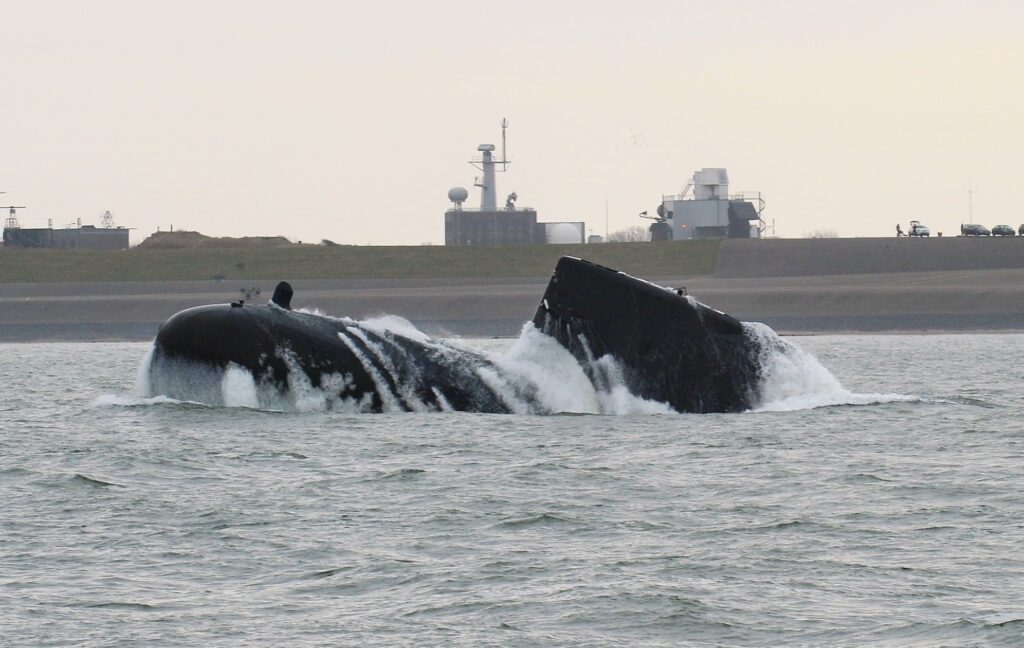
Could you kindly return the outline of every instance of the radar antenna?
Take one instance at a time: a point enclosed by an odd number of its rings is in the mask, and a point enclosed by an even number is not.
[[[674,213],[670,210],[665,210],[663,205],[659,205],[656,211],[657,215],[655,216],[650,216],[646,210],[638,214],[639,217],[657,222],[658,223],[666,223],[668,220],[673,218]]]

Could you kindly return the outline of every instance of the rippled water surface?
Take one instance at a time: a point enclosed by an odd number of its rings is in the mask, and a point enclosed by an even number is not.
[[[764,411],[725,415],[658,414],[517,416],[450,413],[359,415],[326,412],[286,413],[204,406],[132,397],[136,371],[148,347],[140,344],[0,344],[0,485],[4,501],[0,530],[0,645],[532,645],[915,646],[1024,645],[1024,335],[798,337],[791,341],[815,355],[839,382],[794,379]],[[508,341],[479,343],[495,352]]]

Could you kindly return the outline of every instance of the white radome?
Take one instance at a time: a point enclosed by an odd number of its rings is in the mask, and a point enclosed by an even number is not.
[[[467,189],[462,187],[453,187],[448,192],[448,199],[454,203],[461,203],[466,201],[469,195]]]

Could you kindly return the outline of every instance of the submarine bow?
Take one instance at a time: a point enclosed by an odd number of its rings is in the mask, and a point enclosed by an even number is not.
[[[749,335],[741,322],[675,291],[581,259],[564,257],[559,260],[533,321],[537,327],[560,342],[590,371],[592,380],[603,381],[602,367],[596,360],[605,356],[614,358],[630,391],[643,398],[667,403],[676,411],[697,413],[742,411],[750,408],[756,397],[760,377],[760,342]]]

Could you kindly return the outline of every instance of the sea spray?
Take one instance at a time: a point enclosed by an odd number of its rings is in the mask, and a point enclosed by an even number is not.
[[[155,344],[149,347],[138,368],[134,386],[134,393],[137,397],[144,398],[153,396],[150,375],[153,357],[155,350]]]
[[[913,400],[915,398],[896,394],[856,394],[844,388],[838,379],[812,355],[797,345],[781,338],[769,327],[763,324],[744,322],[745,334],[759,347],[759,361],[761,377],[756,389],[753,411],[790,411],[840,405],[861,405],[897,401]]]
[[[536,401],[535,409],[545,412],[599,413],[601,409],[600,402],[592,384],[581,366],[570,353],[549,336],[542,334],[531,322],[523,326],[520,336],[506,352],[491,358],[509,380],[518,383],[520,390],[529,390],[534,394]]]
[[[227,367],[221,380],[222,401],[226,407],[237,407],[256,408],[260,407],[260,401],[257,391],[257,386],[251,373],[246,369],[238,365],[232,364]]]
[[[429,346],[438,346],[438,342],[420,330],[407,319],[393,315],[384,315],[363,320],[358,322],[360,327],[383,337],[390,336],[397,336]]]
[[[403,411],[400,404],[384,377],[377,368],[352,340],[346,332],[338,332],[338,338],[346,345],[368,373],[376,388],[376,392],[380,396],[382,411],[387,412]],[[298,365],[289,372],[290,376],[300,374],[304,376],[305,372]]]
[[[535,410],[545,413],[632,414],[637,413],[668,413],[672,411],[667,405],[643,399],[630,393],[623,379],[621,369],[611,356],[589,359],[586,366],[580,364],[573,355],[553,338],[541,332],[531,323],[526,323],[520,335],[507,352],[491,358],[507,377],[519,383],[521,390],[529,389],[535,393]],[[592,380],[590,376],[598,376],[601,380]]]
[[[380,367],[382,371],[390,375],[389,387],[393,383],[397,395],[408,409],[414,412],[426,412],[432,410],[431,406],[421,400],[415,391],[422,381],[418,371],[413,371],[412,375],[402,375],[409,372],[400,370],[399,366],[388,352],[395,354],[399,359],[404,359],[407,355],[404,349],[394,343],[393,333],[386,331],[378,334],[380,343],[373,340],[363,331],[355,327],[351,327],[345,332],[358,338],[373,357],[372,362]],[[415,363],[405,362],[401,366],[406,369],[411,368],[415,369]]]
[[[283,396],[271,385],[266,381],[261,381],[261,400],[275,402],[275,409],[292,410],[303,412],[335,411],[349,413],[364,413],[372,410],[372,393],[367,393],[360,399],[348,393],[352,380],[351,375],[346,373],[324,373],[320,375],[319,385],[314,385],[291,350],[282,350],[280,354],[282,359],[288,367],[288,391]]]

